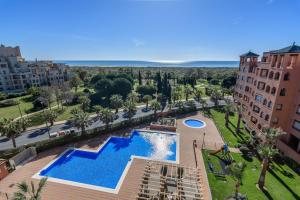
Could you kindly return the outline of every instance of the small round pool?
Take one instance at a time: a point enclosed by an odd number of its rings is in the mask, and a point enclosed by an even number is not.
[[[206,123],[200,120],[192,119],[187,119],[184,121],[184,125],[185,125],[191,128],[202,128],[206,126]]]

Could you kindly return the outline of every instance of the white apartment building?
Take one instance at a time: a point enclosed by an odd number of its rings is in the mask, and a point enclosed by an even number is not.
[[[53,63],[52,61],[26,61],[21,55],[20,49],[18,46],[14,47],[7,47],[1,44],[0,49],[0,92],[8,93],[17,92],[24,92],[28,88],[33,86],[38,87],[45,85],[52,85],[62,83],[68,80],[70,76],[70,71],[68,66],[64,64]]]

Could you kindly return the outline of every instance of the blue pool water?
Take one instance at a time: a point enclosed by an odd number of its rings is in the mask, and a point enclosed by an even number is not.
[[[205,126],[206,125],[205,122],[204,122],[200,120],[190,119],[188,119],[184,121],[185,125],[186,125],[193,128],[201,128]]]
[[[90,152],[82,150],[69,150],[66,152],[52,164],[47,168],[41,171],[39,175],[87,184],[115,189],[122,174],[126,166],[132,155],[145,157],[160,160],[176,161],[176,144],[177,136],[174,134],[164,134],[158,133],[133,131],[132,135],[127,138],[111,137],[103,147],[97,152]]]

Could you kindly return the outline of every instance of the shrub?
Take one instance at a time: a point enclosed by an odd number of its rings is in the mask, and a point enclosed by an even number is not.
[[[6,100],[6,95],[5,94],[0,92],[0,101],[4,100],[5,98]]]
[[[6,107],[13,106],[18,104],[18,101],[17,101],[13,99],[6,99],[8,100],[4,100],[0,102],[0,107]]]
[[[249,152],[250,151],[248,147],[244,146],[242,146],[238,149],[244,154],[245,154]]]

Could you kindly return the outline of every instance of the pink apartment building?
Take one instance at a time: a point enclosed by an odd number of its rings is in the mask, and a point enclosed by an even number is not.
[[[280,138],[277,143],[278,147],[283,154],[291,158],[300,164],[300,47],[294,44],[288,47],[274,51],[264,52],[260,62],[258,59],[259,55],[249,52],[240,56],[240,65],[235,88],[235,101],[242,106],[242,110],[243,120],[247,129],[258,136],[262,136],[262,129],[264,126],[279,127],[288,134]]]

